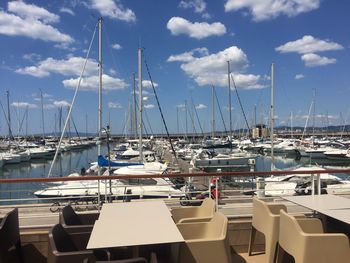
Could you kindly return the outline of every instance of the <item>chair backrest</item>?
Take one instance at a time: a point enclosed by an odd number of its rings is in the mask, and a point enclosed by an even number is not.
[[[202,203],[201,206],[198,207],[197,214],[198,217],[204,217],[213,216],[215,211],[215,201],[213,199],[209,198],[205,198]]]
[[[216,212],[213,217],[208,223],[207,233],[206,234],[207,238],[214,237],[212,238],[225,237],[227,233],[228,221],[227,217],[222,213],[220,212]]]
[[[56,224],[49,232],[49,240],[51,247],[53,251],[64,252],[68,252],[77,251],[77,249],[73,241],[65,230],[61,224]]]
[[[302,234],[303,232],[296,219],[292,216],[286,213],[285,211],[281,210],[280,213],[280,221],[279,240],[279,244],[285,251],[291,255],[295,255],[300,252],[300,247],[304,245],[303,244],[304,239],[302,238]]]
[[[20,239],[19,229],[18,210],[19,209],[15,208],[14,209],[5,215],[0,224],[0,252],[3,253],[16,244]]]
[[[79,217],[75,212],[73,208],[69,205],[66,205],[62,210],[62,217],[64,222],[61,222],[67,225],[82,225],[82,223]]]
[[[266,231],[271,229],[272,225],[271,216],[272,214],[269,208],[265,202],[261,200],[254,196],[253,201],[253,211],[252,226],[260,232],[265,233]]]

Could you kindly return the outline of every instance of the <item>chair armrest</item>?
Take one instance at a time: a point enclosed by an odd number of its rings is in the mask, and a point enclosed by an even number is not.
[[[212,219],[212,215],[211,217],[199,217],[187,218],[183,218],[178,221],[178,224],[187,223],[204,222],[208,222]]]
[[[207,225],[207,223],[185,223],[181,224],[177,224],[177,226],[180,232],[185,240],[193,239],[197,239],[203,237],[203,235],[205,232]]]
[[[323,227],[321,220],[314,218],[296,218],[297,221],[303,232],[308,233],[314,233],[314,234],[318,233],[322,233],[324,232]]]
[[[103,261],[97,261],[94,263],[108,263],[106,262],[111,263],[145,263],[149,262],[144,258],[140,257],[136,258],[126,259],[119,260]]]
[[[80,213],[78,214],[80,219],[82,223],[82,224],[87,225],[92,225],[94,224],[97,219],[98,221],[99,215],[99,213]]]
[[[287,211],[286,206],[282,204],[267,204],[267,206],[272,214],[279,215],[280,213],[281,208],[282,210]]]
[[[175,223],[177,223],[180,219],[185,218],[192,218],[196,216],[198,209],[197,207],[188,207],[184,208],[173,208],[171,211],[172,217]]]
[[[349,241],[345,234],[335,233],[337,234],[306,234],[307,244],[306,250],[312,251],[314,253],[318,251],[322,251],[321,255],[331,255],[332,259],[327,262],[348,262],[350,256]],[[339,260],[340,256],[343,260]]]

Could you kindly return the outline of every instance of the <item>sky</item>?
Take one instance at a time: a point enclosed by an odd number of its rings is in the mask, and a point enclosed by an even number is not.
[[[102,41],[103,73],[102,116],[102,127],[110,125],[112,134],[131,133],[134,73],[137,79],[138,62],[137,57],[138,47],[143,49],[143,70],[142,77],[143,89],[144,123],[147,134],[165,132],[150,79],[151,75],[162,111],[170,133],[201,132],[209,132],[213,129],[212,120],[216,120],[214,129],[222,131],[229,128],[229,107],[231,103],[232,129],[246,128],[245,117],[249,126],[259,123],[268,123],[271,98],[271,65],[274,64],[275,101],[275,126],[311,126],[342,125],[350,120],[349,102],[350,92],[350,35],[346,27],[350,24],[350,2],[345,0],[172,0],[58,0],[52,1],[0,1],[0,77],[1,81],[0,90],[1,111],[0,116],[0,135],[8,135],[7,90],[9,94],[11,129],[13,134],[36,134],[58,132],[60,111],[64,119],[72,102],[81,74],[83,75],[72,110],[71,131],[95,133],[98,129],[98,33],[96,29],[99,16],[103,18]],[[231,93],[228,87],[228,63],[231,71]]]

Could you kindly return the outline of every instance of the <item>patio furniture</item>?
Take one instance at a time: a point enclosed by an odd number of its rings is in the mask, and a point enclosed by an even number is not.
[[[196,222],[203,222],[208,221],[213,217],[215,210],[215,202],[214,200],[210,198],[205,198],[207,199],[204,199],[201,205],[196,207],[189,207],[173,208],[171,211],[172,216],[175,223]]]

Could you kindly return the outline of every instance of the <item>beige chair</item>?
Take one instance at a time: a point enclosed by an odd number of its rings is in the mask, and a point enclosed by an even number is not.
[[[173,208],[171,211],[172,216],[175,223],[195,222],[199,222],[201,221],[203,222],[208,221],[213,217],[215,210],[215,202],[214,200],[210,198],[205,198],[200,206],[193,207],[189,207]]]
[[[227,234],[228,220],[226,216],[220,212],[216,212],[213,217],[209,222],[185,223],[177,224],[179,230],[185,240],[185,243],[180,245],[179,256],[179,262],[186,263],[196,262],[205,263],[210,263],[214,262],[227,263],[231,262],[231,251]]]
[[[277,257],[278,262],[283,262],[283,257],[284,251],[293,256],[295,263],[327,263],[332,262],[343,263],[350,261],[350,253],[349,240],[345,234],[323,233],[322,222],[318,219],[311,219],[307,220],[299,219],[287,214],[285,211],[281,211],[280,217],[279,246]]]
[[[279,234],[279,218],[281,209],[285,211],[287,210],[285,205],[279,204],[270,204],[258,199],[257,197],[253,197],[253,209],[252,226],[249,244],[248,253],[250,257],[252,254],[252,249],[257,231],[265,235],[265,245],[266,263],[273,263]]]

